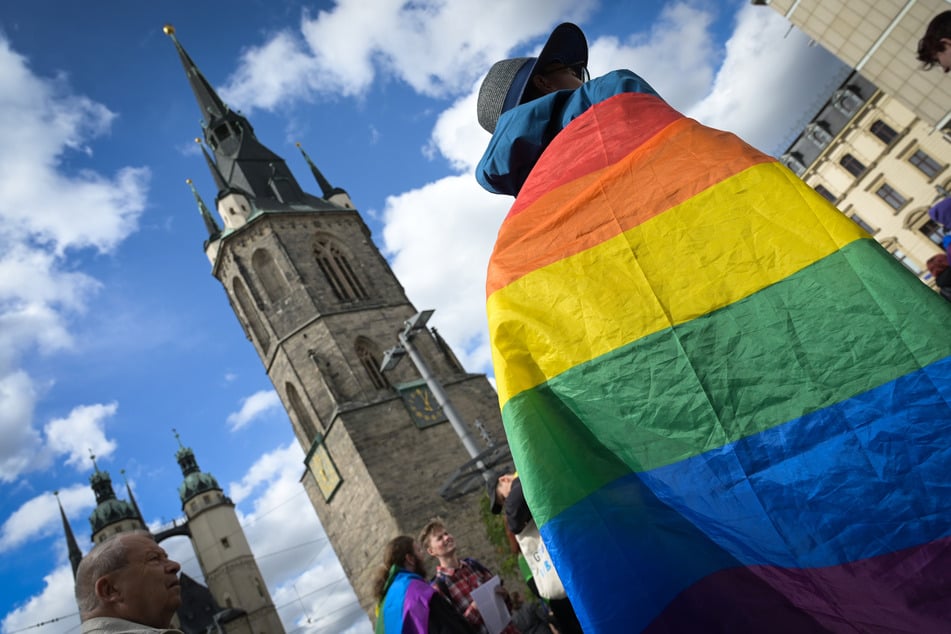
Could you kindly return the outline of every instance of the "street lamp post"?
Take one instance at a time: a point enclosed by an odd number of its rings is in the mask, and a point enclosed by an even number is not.
[[[404,326],[398,335],[399,344],[385,352],[380,369],[385,372],[396,367],[402,357],[407,353],[436,399],[471,458],[475,459],[479,457],[480,451],[460,416],[453,406],[442,386],[433,374],[425,360],[415,347],[412,341],[416,334],[424,328],[434,311],[430,310],[423,310],[403,322]],[[488,469],[479,461],[478,465],[482,472],[483,478],[488,480],[489,476]]]

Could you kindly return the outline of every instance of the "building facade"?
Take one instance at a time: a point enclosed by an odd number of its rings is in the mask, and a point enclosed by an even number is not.
[[[782,156],[781,161],[871,234],[906,267],[927,283],[934,284],[924,264],[932,255],[941,252],[942,230],[928,217],[928,208],[947,195],[951,184],[951,145],[947,136],[919,118],[901,102],[880,90],[859,73],[852,73]]]
[[[225,495],[212,474],[200,471],[192,449],[181,446],[176,456],[184,477],[178,491],[187,520],[153,534],[157,543],[174,536],[188,536],[208,587],[206,587],[181,572],[182,602],[172,624],[187,634],[204,634],[211,631],[233,634],[281,634],[285,631],[237,517],[234,505]],[[90,515],[91,541],[96,545],[119,533],[134,531],[149,531],[130,488],[126,484],[128,500],[119,499],[115,493],[109,473],[99,469],[93,456],[94,473],[89,478],[98,504]],[[74,579],[82,555],[61,504],[60,509]]]
[[[487,536],[479,509],[484,490],[478,469],[456,496],[440,495],[440,487],[475,463],[422,375],[409,360],[389,370],[380,369],[386,351],[394,345],[401,330],[419,313],[370,237],[370,231],[345,191],[331,186],[305,152],[301,152],[321,192],[318,196],[304,191],[282,158],[261,144],[248,120],[222,102],[167,26],[166,32],[172,37],[204,120],[204,156],[218,190],[215,202],[221,226],[193,188],[208,234],[204,253],[286,409],[295,434],[306,456],[301,481],[362,606],[371,614],[375,604],[371,583],[386,542],[400,534],[415,535],[431,516],[443,516],[464,552],[494,567],[499,559]],[[478,451],[491,454],[505,442],[496,392],[484,375],[467,373],[435,330],[414,330],[413,345],[466,425],[486,431]]]
[[[951,2],[944,0],[752,0],[753,5],[767,5],[787,18],[791,23],[904,106],[926,126],[940,130],[951,126],[951,79],[945,77],[939,68],[924,72],[916,58],[918,43],[931,19],[942,11],[951,10]]]

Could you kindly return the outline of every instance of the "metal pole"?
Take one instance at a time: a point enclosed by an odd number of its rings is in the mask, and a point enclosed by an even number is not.
[[[461,418],[454,408],[440,383],[433,375],[425,361],[412,344],[411,339],[414,332],[407,334],[406,331],[401,331],[398,336],[400,342],[408,354],[432,392],[464,446],[471,458],[475,458],[479,455],[480,451]],[[488,474],[486,468],[480,461],[478,465],[482,471],[484,479],[488,479]]]

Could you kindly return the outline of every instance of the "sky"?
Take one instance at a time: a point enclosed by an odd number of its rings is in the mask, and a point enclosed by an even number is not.
[[[179,436],[232,499],[287,632],[369,633],[371,624],[361,610],[300,484],[304,456],[258,356],[246,338],[201,248],[206,233],[186,178],[212,208],[216,191],[194,138],[201,135],[200,114],[173,46],[161,27],[170,22],[187,51],[226,102],[249,118],[260,141],[285,159],[305,190],[319,192],[294,144],[300,142],[333,185],[347,190],[417,309],[436,309],[432,321],[469,371],[491,373],[484,310],[484,273],[494,237],[511,199],[482,192],[471,175],[489,139],[474,117],[479,82],[493,61],[536,53],[555,24],[574,20],[588,34],[591,76],[626,67],[642,75],[672,106],[712,127],[733,131],[767,154],[780,155],[842,79],[845,68],[771,9],[743,1],[445,0],[348,0],[302,3],[295,0],[234,0],[226,4],[209,2],[102,0],[92,3],[36,0],[0,3],[0,485],[0,633],[63,634],[80,629],[55,490],[84,552],[89,549],[91,451],[123,499],[128,482],[151,529],[183,516],[176,489],[183,479],[175,458]],[[162,544],[193,578],[203,580],[189,542],[180,536]]]

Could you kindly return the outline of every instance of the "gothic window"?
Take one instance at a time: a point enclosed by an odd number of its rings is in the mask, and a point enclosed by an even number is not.
[[[866,170],[866,166],[851,154],[845,154],[839,161],[840,165],[846,169],[851,174],[856,177],[860,177]]]
[[[907,199],[887,183],[882,183],[876,191],[876,194],[887,203],[896,211],[900,210],[907,202]]]
[[[316,240],[315,255],[318,265],[337,298],[342,301],[349,301],[365,299],[369,296],[366,289],[354,270],[350,261],[341,248],[330,238],[321,236]]]
[[[379,355],[374,354],[372,350],[374,347],[369,341],[361,338],[356,343],[356,353],[370,380],[374,387],[378,389],[388,388],[389,384],[380,369],[380,359]]]
[[[317,435],[317,430],[302,401],[297,390],[294,385],[286,382],[285,389],[290,406],[306,438],[308,445]]]
[[[892,143],[898,135],[898,132],[896,131],[886,123],[880,119],[877,119],[871,126],[870,131],[885,144],[888,145]]]
[[[252,264],[254,271],[270,302],[274,303],[287,295],[289,289],[285,279],[278,267],[274,259],[268,250],[262,248],[255,251],[252,257]]]
[[[814,189],[830,202],[835,203],[837,197],[828,189],[824,186],[820,184],[814,185]]]
[[[942,171],[943,166],[922,150],[918,149],[909,157],[909,162],[926,175],[929,180],[934,178]]]
[[[251,332],[258,341],[260,346],[263,351],[267,350],[269,346],[269,336],[266,328],[261,320],[254,302],[252,300],[244,284],[237,276],[233,281],[233,292],[242,312],[250,327]]]

